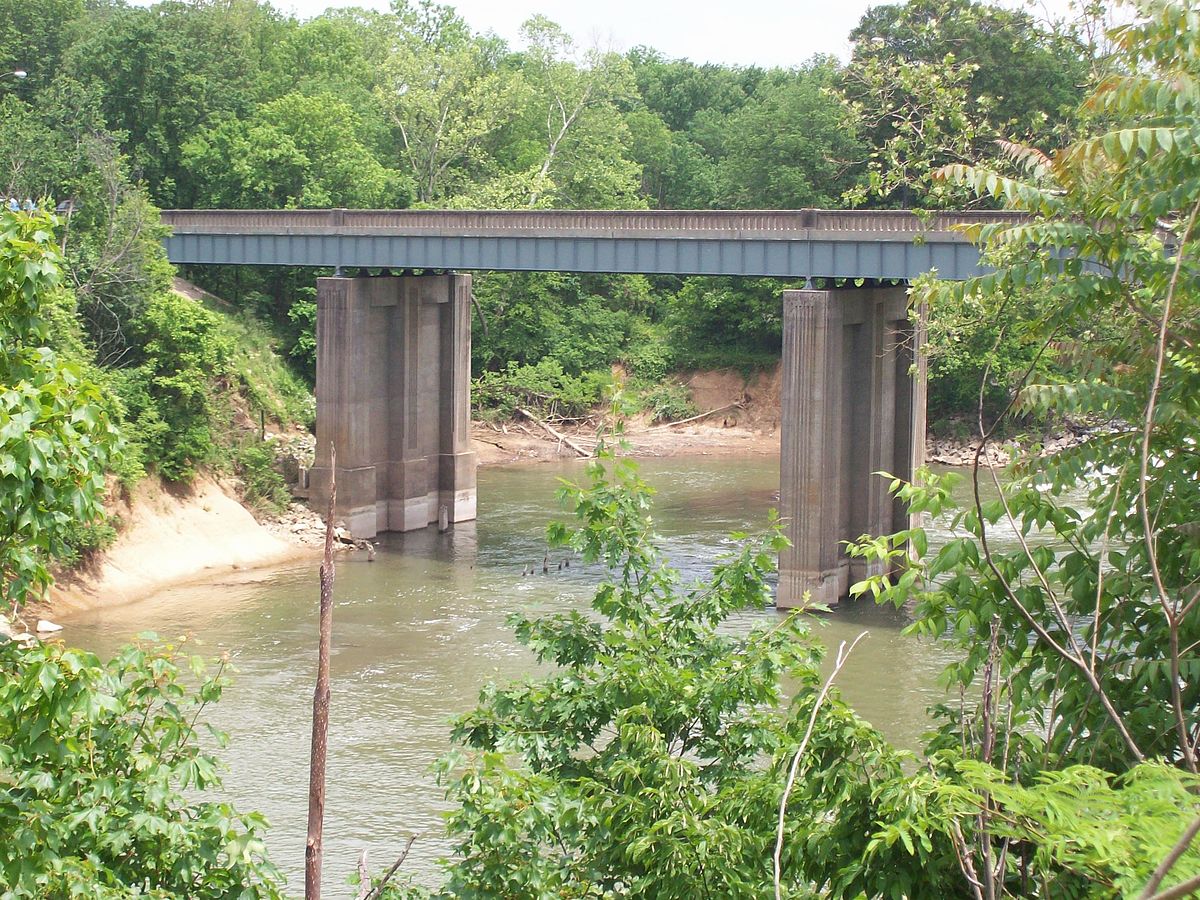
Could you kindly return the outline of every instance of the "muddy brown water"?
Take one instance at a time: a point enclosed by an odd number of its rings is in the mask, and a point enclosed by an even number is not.
[[[346,883],[361,849],[368,848],[374,869],[388,866],[412,832],[421,834],[404,869],[432,883],[437,860],[448,848],[441,836],[444,799],[428,769],[448,747],[448,720],[471,707],[486,680],[516,678],[532,670],[532,657],[514,641],[504,621],[513,610],[562,610],[585,605],[601,573],[577,563],[569,567],[541,573],[546,522],[563,515],[555,497],[560,477],[583,477],[580,463],[480,469],[478,519],[440,535],[434,529],[386,537],[373,564],[360,554],[339,558],[337,569],[324,882],[330,896],[352,895]],[[165,591],[139,604],[85,612],[66,620],[68,640],[105,654],[140,631],[152,630],[167,639],[190,634],[205,654],[229,653],[237,669],[236,680],[207,718],[230,734],[225,792],[240,808],[261,810],[272,823],[267,845],[295,895],[302,891],[311,699],[315,665],[317,574],[314,560]],[[757,457],[746,459],[668,459],[643,462],[642,475],[658,490],[653,515],[667,553],[688,581],[707,572],[715,556],[731,547],[730,532],[758,529],[777,500],[778,459]],[[900,745],[915,748],[928,724],[926,708],[945,697],[936,677],[949,658],[948,648],[900,634],[906,620],[895,611],[860,601],[814,621],[818,635],[829,646],[869,631],[838,680],[843,693],[862,715]],[[779,613],[766,609],[740,617],[737,628],[775,620]],[[932,544],[944,539],[944,530],[933,525]],[[521,574],[532,563],[537,575]]]

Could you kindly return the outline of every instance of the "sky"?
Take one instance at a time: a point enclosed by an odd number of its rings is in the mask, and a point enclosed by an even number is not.
[[[687,58],[693,61],[768,67],[797,65],[816,54],[831,54],[847,60],[850,49],[847,36],[868,8],[881,3],[861,0],[620,0],[441,0],[454,7],[475,31],[492,31],[517,46],[519,25],[533,14],[543,14],[566,29],[580,46],[625,51],[642,44],[653,47],[669,58]],[[274,0],[276,6],[306,19],[331,6],[361,6],[385,10],[389,0]],[[1070,0],[1033,0],[1033,14],[1066,14]],[[1002,5],[1023,5],[1020,0],[1002,0]]]

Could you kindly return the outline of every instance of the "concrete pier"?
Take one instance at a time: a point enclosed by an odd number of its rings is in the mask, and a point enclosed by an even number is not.
[[[469,396],[471,275],[420,275],[318,278],[317,351],[317,449],[309,484],[317,509],[324,509],[329,493],[332,448],[336,449],[336,515],[357,538],[370,538],[383,531],[410,531],[443,521],[450,524],[476,518],[476,455],[470,448]]]
[[[907,511],[887,493],[888,480],[872,473],[883,471],[906,478],[923,462],[925,430],[925,372],[920,346],[925,336],[909,322],[905,286],[784,291],[783,392],[781,422],[781,512],[792,546],[781,554],[777,606],[788,609],[808,602],[834,606],[846,595],[851,584],[878,571],[878,565],[848,558],[843,544],[864,534],[881,535],[908,527]]]

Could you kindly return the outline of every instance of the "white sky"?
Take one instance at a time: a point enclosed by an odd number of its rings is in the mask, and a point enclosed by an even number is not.
[[[868,7],[883,4],[864,0],[641,0],[445,0],[477,31],[493,31],[516,46],[520,24],[534,14],[543,14],[565,28],[582,45],[624,51],[639,45],[653,46],[669,58],[686,57],[696,62],[767,66],[795,66],[817,53],[833,54],[845,59],[849,54],[848,35]],[[358,6],[386,10],[389,0],[274,0],[276,6],[307,19],[332,6]],[[1066,14],[1071,0],[1033,0],[1031,5],[1018,0],[1000,0],[1006,6],[1025,6],[1036,15]]]

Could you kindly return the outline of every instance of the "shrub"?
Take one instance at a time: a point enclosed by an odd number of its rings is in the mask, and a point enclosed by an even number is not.
[[[56,560],[61,566],[71,567],[87,559],[92,555],[111,546],[116,539],[121,522],[119,517],[105,516],[97,520],[72,522],[63,539],[63,549],[56,555]]]
[[[291,499],[291,495],[281,473],[274,468],[275,458],[272,442],[246,442],[234,449],[233,456],[234,470],[241,480],[243,500],[260,511],[279,513],[286,509]]]
[[[98,521],[105,465],[119,450],[119,437],[113,419],[112,405],[99,386],[88,379],[80,366],[62,362],[48,344],[49,330],[42,305],[53,293],[60,278],[60,261],[49,216],[0,212],[0,611],[35,598],[51,581],[47,565],[52,558],[68,554],[67,540],[74,526]]]
[[[506,369],[498,372],[484,372],[473,382],[472,395],[477,408],[484,413],[500,417],[511,417],[519,407],[527,407],[547,415],[577,416],[585,413],[601,401],[605,390],[612,382],[612,375],[608,370],[584,373],[578,377],[567,374],[556,360],[546,359],[533,366],[510,363]]]
[[[831,897],[876,896],[890,884],[912,883],[922,872],[936,892],[947,869],[927,863],[931,854],[883,844],[863,862],[873,823],[877,785],[902,776],[900,756],[832,694],[818,706],[819,650],[798,614],[739,634],[728,627],[729,618],[771,603],[767,578],[783,540],[777,529],[745,542],[718,563],[707,581],[683,588],[656,546],[648,511],[650,493],[631,463],[604,447],[588,468],[589,485],[563,488],[578,526],[551,525],[548,540],[606,569],[590,612],[511,617],[517,637],[552,669],[514,684],[485,686],[478,707],[455,722],[454,738],[460,749],[440,765],[454,808],[448,824],[458,857],[447,863],[446,897],[761,897],[770,894],[777,816],[787,772],[811,718],[815,724],[788,807],[782,884],[787,896],[807,896],[821,885]],[[795,697],[786,703],[783,678]]]
[[[196,722],[205,705],[218,699],[225,682],[220,672],[207,677],[202,663],[171,647],[149,650],[134,646],[123,648],[106,664],[89,653],[47,644],[28,649],[0,642],[0,835],[0,895],[16,897],[161,898],[282,898],[280,877],[267,858],[261,836],[267,822],[258,814],[239,814],[226,802],[196,799],[197,792],[217,790],[221,783],[217,758],[201,750],[196,727],[203,728],[221,746],[226,736]],[[196,689],[185,687],[183,666],[201,681]]]
[[[675,382],[666,382],[654,386],[640,397],[643,407],[649,411],[653,422],[668,422],[681,420],[697,414],[698,410],[692,400],[690,392],[686,386]]]
[[[143,316],[134,323],[140,346],[138,365],[122,372],[114,379],[127,411],[133,437],[142,448],[146,461],[155,465],[162,476],[171,481],[191,481],[198,467],[215,460],[219,451],[215,429],[217,413],[216,393],[227,385],[234,343],[221,331],[219,318],[197,302],[169,291],[151,298]]]

